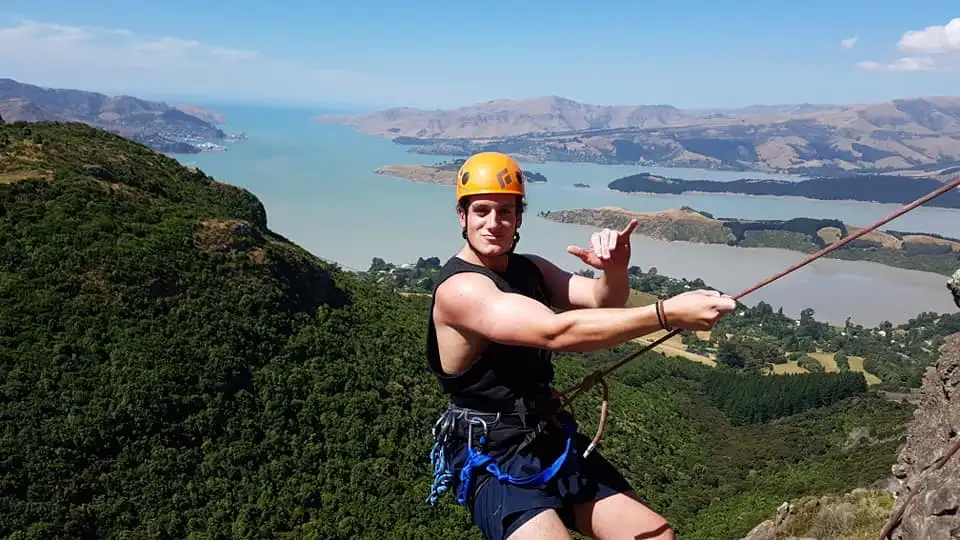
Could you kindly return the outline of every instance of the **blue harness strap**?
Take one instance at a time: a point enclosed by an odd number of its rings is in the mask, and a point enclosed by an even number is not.
[[[494,458],[475,449],[472,443],[472,427],[476,420],[470,419],[468,429],[467,459],[459,473],[460,484],[457,493],[457,504],[466,505],[471,489],[475,469],[483,469],[502,482],[525,486],[537,486],[544,485],[554,478],[566,462],[569,457],[574,456],[573,437],[577,430],[577,423],[568,417],[563,425],[567,438],[565,449],[550,466],[535,474],[523,477],[518,477],[502,472]],[[435,441],[431,454],[431,459],[434,469],[434,481],[427,502],[432,505],[436,504],[441,496],[447,492],[453,477],[445,451],[445,445],[452,423],[448,418],[449,410],[437,423],[435,430]],[[479,445],[482,449],[486,442],[487,434],[485,433],[479,438]],[[480,419],[479,424],[487,425]]]

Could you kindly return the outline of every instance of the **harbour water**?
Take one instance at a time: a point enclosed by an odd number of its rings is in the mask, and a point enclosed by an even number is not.
[[[349,268],[366,269],[374,256],[396,263],[415,262],[418,257],[450,257],[462,244],[454,210],[453,187],[420,183],[374,174],[376,167],[400,163],[433,163],[449,157],[416,155],[385,139],[363,135],[347,127],[314,123],[312,116],[324,111],[211,106],[228,117],[227,132],[245,131],[249,139],[230,145],[226,152],[176,156],[182,162],[198,166],[217,179],[249,189],[266,205],[269,227],[323,258]],[[783,219],[800,216],[838,218],[852,225],[866,225],[893,212],[899,205],[713,194],[657,195],[624,194],[605,188],[611,180],[644,170],[673,177],[728,180],[771,175],[734,172],[550,162],[522,164],[526,168],[544,173],[548,183],[529,185],[529,209],[522,226],[519,250],[543,254],[571,271],[585,267],[565,250],[569,244],[587,245],[592,227],[558,223],[537,217],[537,211],[612,206],[648,212],[686,205],[724,218]],[[848,317],[856,323],[872,326],[885,320],[901,323],[923,311],[955,311],[946,293],[944,276],[889,267],[873,263],[822,259],[743,298],[748,305],[763,300],[796,317],[803,308],[812,307],[818,319],[840,324]],[[733,294],[801,260],[804,254],[784,250],[659,241],[634,234],[633,264],[675,277],[702,278],[712,286]],[[888,229],[958,235],[959,210],[922,207],[888,224]],[[573,187],[577,182],[591,184],[589,188]]]

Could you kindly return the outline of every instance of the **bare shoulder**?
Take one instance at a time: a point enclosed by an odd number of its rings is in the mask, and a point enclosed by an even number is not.
[[[461,272],[450,277],[437,287],[435,298],[435,315],[441,321],[447,323],[454,323],[470,312],[475,310],[486,301],[493,300],[492,296],[501,293],[491,279],[481,274],[473,272]]]
[[[540,347],[546,345],[554,320],[554,314],[548,307],[533,299],[516,293],[501,291],[491,279],[478,273],[466,272],[449,278],[437,288],[434,309],[434,319],[438,325],[456,330],[464,336],[477,337],[504,344]]]

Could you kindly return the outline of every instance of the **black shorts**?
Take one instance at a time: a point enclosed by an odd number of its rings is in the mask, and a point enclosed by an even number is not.
[[[473,496],[468,503],[471,511],[473,522],[488,540],[501,540],[506,538],[522,525],[542,511],[554,509],[568,528],[576,530],[573,509],[575,504],[600,500],[614,494],[633,491],[630,484],[595,448],[586,459],[581,456],[592,439],[578,432],[574,434],[575,454],[569,457],[558,472],[546,485],[530,487],[502,482],[483,469],[474,469]],[[566,447],[566,434],[559,430],[542,434],[523,451],[502,457],[494,453],[501,471],[516,477],[523,477],[538,473],[551,465]],[[463,448],[451,461],[457,479],[467,453]]]

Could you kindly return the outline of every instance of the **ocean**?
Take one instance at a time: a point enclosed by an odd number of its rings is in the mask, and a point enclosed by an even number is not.
[[[375,256],[400,265],[433,255],[445,260],[463,245],[457,222],[453,187],[418,183],[375,174],[373,169],[390,164],[429,164],[451,157],[416,155],[385,139],[361,134],[348,127],[317,123],[311,118],[325,110],[206,104],[226,116],[225,132],[246,132],[248,139],[230,145],[226,152],[174,156],[185,164],[196,165],[216,179],[249,189],[265,204],[269,227],[318,256],[350,269],[365,270]],[[898,209],[898,205],[730,195],[646,195],[618,193],[605,186],[618,177],[645,171],[674,177],[729,180],[745,177],[767,178],[772,175],[738,172],[553,162],[521,164],[524,168],[544,173],[548,183],[528,185],[529,203],[521,230],[518,251],[538,252],[571,271],[585,267],[565,250],[569,244],[587,245],[593,228],[553,222],[536,216],[540,210],[617,206],[642,212],[688,206],[727,218],[780,219],[803,216],[841,219],[851,225],[866,225]],[[945,288],[946,276],[886,267],[875,263],[821,259],[743,298],[748,305],[762,300],[796,318],[803,308],[813,308],[817,319],[841,325],[849,315],[853,322],[873,326],[887,319],[897,325],[924,311],[955,311]],[[634,235],[632,264],[676,277],[701,278],[714,287],[733,294],[803,259],[803,254],[783,250],[661,241]],[[957,235],[960,210],[921,207],[887,225],[891,229]],[[590,188],[572,187],[577,182],[591,184]]]

